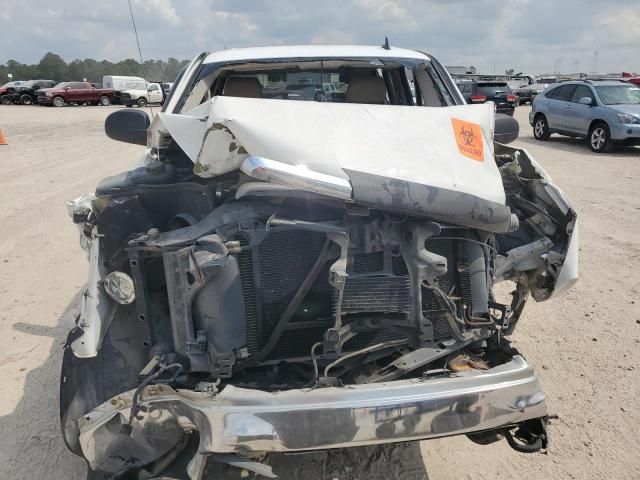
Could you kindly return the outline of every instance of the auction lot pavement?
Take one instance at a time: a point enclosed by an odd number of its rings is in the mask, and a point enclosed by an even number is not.
[[[579,213],[581,250],[580,279],[574,289],[558,299],[539,304],[530,303],[513,337],[514,343],[539,370],[551,412],[560,416],[550,424],[551,445],[547,454],[524,455],[514,452],[503,442],[481,448],[463,437],[422,442],[421,448],[431,479],[637,479],[640,471],[640,217],[640,148],[629,148],[604,155],[593,154],[583,141],[554,136],[546,143],[534,141],[527,119],[529,106],[521,106],[516,113],[522,132],[517,144],[527,149],[564,191]],[[0,148],[0,479],[72,480],[85,478],[85,464],[65,449],[59,432],[58,389],[62,347],[73,317],[65,310],[86,279],[87,261],[79,246],[77,230],[68,217],[64,202],[94,189],[101,178],[128,169],[143,152],[143,148],[109,140],[103,130],[104,117],[118,107],[71,107],[54,109],[34,106],[0,106],[0,126],[9,144]],[[377,463],[382,478],[405,478],[391,471],[384,475],[384,462]],[[353,476],[324,473],[321,477],[347,479]],[[315,480],[308,469],[304,478]]]

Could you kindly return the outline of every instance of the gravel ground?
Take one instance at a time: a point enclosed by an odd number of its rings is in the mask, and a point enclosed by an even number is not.
[[[580,216],[581,254],[581,280],[570,293],[546,303],[529,305],[513,339],[516,345],[538,366],[552,412],[560,416],[551,426],[552,446],[546,455],[524,455],[513,452],[503,442],[482,448],[461,437],[423,442],[420,447],[432,480],[513,478],[528,479],[637,479],[640,471],[640,408],[637,400],[640,393],[640,295],[640,148],[630,148],[603,155],[594,155],[582,141],[554,136],[546,144],[534,141],[527,120],[528,107],[519,107],[516,114],[523,132],[517,143],[530,151],[571,199]],[[0,105],[0,125],[10,145],[0,147],[0,220],[4,233],[0,238],[0,337],[5,341],[0,350],[0,473],[1,479],[84,479],[85,466],[78,458],[67,452],[60,438],[58,422],[58,380],[63,342],[72,320],[67,308],[86,278],[87,263],[77,243],[77,232],[65,212],[64,201],[92,190],[102,177],[127,169],[143,148],[107,140],[103,132],[103,119],[117,107],[71,107],[59,109]],[[309,458],[306,479],[315,470],[320,478],[407,478],[406,470],[415,474],[421,451],[409,447],[392,449],[382,455],[364,451],[363,456],[336,454],[334,459]],[[343,468],[347,462],[364,457],[372,475]]]

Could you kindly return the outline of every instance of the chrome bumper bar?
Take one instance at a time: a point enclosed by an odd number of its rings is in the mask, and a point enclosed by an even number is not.
[[[176,391],[164,385],[147,386],[140,397],[143,410],[133,422],[131,433],[122,433],[121,426],[127,423],[134,391],[120,394],[79,419],[80,442],[84,455],[94,469],[114,472],[152,461],[171,449],[181,438],[185,430],[198,430],[200,438],[199,454],[220,453],[283,452],[348,447],[433,438],[493,429],[547,416],[544,394],[536,373],[521,356],[515,356],[510,362],[487,371],[470,371],[443,378],[406,380],[376,384],[296,390],[273,393],[227,386],[218,393],[206,393],[183,390]]]

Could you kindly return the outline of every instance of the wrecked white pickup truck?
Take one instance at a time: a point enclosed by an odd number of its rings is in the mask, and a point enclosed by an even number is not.
[[[102,181],[94,193],[68,204],[89,257],[90,273],[79,316],[66,344],[61,387],[61,416],[65,443],[106,478],[202,478],[207,459],[273,478],[266,454],[362,446],[463,434],[481,444],[505,438],[517,451],[534,452],[547,447],[547,408],[537,373],[508,340],[529,298],[544,302],[568,288],[577,280],[577,214],[543,169],[523,150],[504,145],[517,137],[515,120],[496,117],[492,104],[466,105],[452,80],[434,57],[415,51],[384,47],[310,46],[228,50],[196,57],[182,73],[162,111],[150,121],[143,111],[122,110],[112,113],[104,126],[110,138],[148,146],[140,167]],[[493,294],[495,284],[513,281],[512,296],[504,300]],[[190,460],[180,475],[172,465],[187,451]],[[326,83],[338,86],[327,94]]]

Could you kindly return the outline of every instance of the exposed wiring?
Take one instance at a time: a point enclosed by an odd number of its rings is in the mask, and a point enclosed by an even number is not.
[[[483,242],[476,240],[464,237],[450,237],[437,236],[433,237],[429,237],[426,242],[433,240],[457,240],[466,241],[479,244],[480,245],[488,248],[495,252],[497,254],[497,250],[493,247]]]
[[[131,426],[134,418],[135,418],[140,410],[139,397],[145,387],[158,378],[162,374],[167,371],[173,369],[177,369],[171,380],[172,383],[182,371],[183,367],[179,362],[164,366],[160,366],[156,372],[146,378],[137,388],[134,393],[129,418],[127,424],[122,425],[123,433],[131,434],[132,430]]]
[[[512,195],[510,196],[516,205],[521,202],[529,206],[540,213],[546,216],[558,225],[561,226],[563,225],[563,222],[554,217],[552,214],[543,207],[525,198],[520,195]]]
[[[459,341],[466,341],[466,337],[462,333],[456,323],[465,323],[463,319],[460,319],[457,314],[457,307],[455,304],[442,290],[435,286],[431,286],[423,282],[422,287],[434,292],[443,300],[448,308],[451,315],[443,315],[449,325],[449,329],[454,338]]]
[[[315,350],[320,346],[322,346],[322,342],[317,342],[312,346],[311,351],[311,357],[313,365],[314,371],[314,376],[312,381],[314,381],[314,382],[318,379],[319,375],[318,365],[317,362],[317,358],[315,354]]]
[[[331,369],[336,367],[336,366],[344,361],[357,356],[375,351],[393,347],[402,345],[407,343],[406,338],[401,340],[397,340],[375,344],[357,351],[352,352],[341,357],[336,360],[325,367],[324,374],[324,378],[328,378],[328,374]]]

